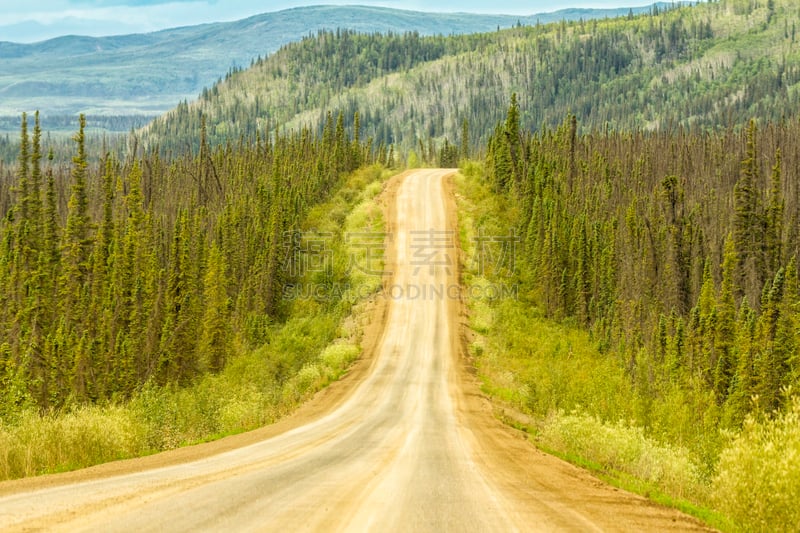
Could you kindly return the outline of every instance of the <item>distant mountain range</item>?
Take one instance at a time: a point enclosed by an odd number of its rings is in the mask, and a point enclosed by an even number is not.
[[[249,66],[256,57],[268,55],[281,47],[320,29],[350,29],[362,32],[402,32],[415,31],[422,35],[485,32],[520,24],[530,25],[561,20],[596,19],[646,11],[649,7],[594,10],[590,9],[570,9],[525,17],[498,15],[428,13],[362,6],[318,6],[292,9],[255,16],[240,21],[183,27],[150,33],[96,38],[92,37],[66,36],[31,44],[0,42],[0,115],[17,115],[23,111],[41,110],[45,116],[72,115],[81,112],[98,115],[156,115],[172,108],[182,100],[195,98],[204,87],[208,87],[232,69]]]
[[[359,115],[359,133],[376,144],[431,154],[447,141],[461,140],[465,121],[471,142],[484,146],[495,125],[505,117],[512,92],[518,95],[520,122],[526,130],[558,126],[573,114],[581,128],[632,131],[682,128],[709,131],[744,125],[753,117],[766,121],[792,120],[800,111],[800,43],[796,0],[778,0],[768,4],[716,2],[658,10],[642,16],[522,27],[476,34],[439,37],[354,35],[341,32],[318,35],[290,44],[248,69],[235,73],[203,92],[201,97],[156,119],[142,132],[141,144],[175,152],[198,143],[202,115],[210,143],[219,144],[279,129],[320,128],[329,113],[342,115],[346,127]]]

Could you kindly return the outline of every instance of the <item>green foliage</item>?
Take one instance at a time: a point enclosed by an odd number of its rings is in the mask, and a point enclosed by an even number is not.
[[[538,430],[537,443],[547,449],[576,455],[597,465],[604,471],[611,474],[619,472],[629,475],[676,498],[702,499],[707,489],[702,480],[702,471],[695,458],[687,449],[664,444],[648,436],[640,426],[630,426],[623,422],[609,423],[590,415],[574,413],[552,412],[542,423]]]
[[[343,271],[341,281],[350,285],[350,293],[332,302],[294,301],[284,321],[265,328],[268,342],[253,350],[240,347],[242,341],[224,330],[236,324],[220,323],[230,310],[224,277],[227,262],[215,241],[208,252],[202,292],[205,304],[198,354],[200,369],[209,370],[182,387],[173,382],[161,387],[152,379],[126,392],[132,396],[128,402],[101,402],[71,406],[42,413],[34,406],[20,407],[25,385],[12,370],[13,360],[8,345],[0,347],[1,378],[4,405],[17,405],[0,419],[0,480],[79,468],[106,461],[146,454],[251,429],[276,421],[326,384],[339,378],[360,354],[361,326],[367,318],[366,298],[375,291],[375,280]],[[335,263],[345,262],[356,251],[345,244],[344,232],[383,232],[383,222],[375,199],[388,175],[378,166],[352,173],[333,191],[330,198],[311,209],[302,224],[328,223],[327,229],[336,235],[331,247]],[[126,372],[138,373],[135,351],[126,366],[111,371],[120,387],[129,385]],[[144,221],[136,186],[129,193],[134,228]],[[120,304],[131,313],[133,330],[139,322],[132,302]],[[296,282],[311,285],[316,283],[311,273],[305,273]],[[345,216],[332,222],[327,214],[339,208]],[[128,353],[135,339],[126,339],[120,343]]]
[[[753,121],[746,132],[729,131],[704,137],[701,144],[696,134],[594,133],[577,136],[574,118],[569,118],[558,129],[525,136],[511,135],[519,111],[513,98],[506,120],[499,123],[489,143],[486,161],[488,185],[514,207],[511,225],[526,229],[516,272],[528,304],[536,305],[548,318],[569,319],[587,328],[603,350],[615,355],[624,368],[634,390],[646,400],[637,416],[643,425],[651,426],[652,411],[675,390],[688,389],[696,398],[705,398],[715,389],[717,402],[702,401],[695,406],[701,419],[713,420],[723,414],[734,429],[750,409],[750,396],[759,395],[758,409],[768,412],[781,407],[780,387],[797,385],[797,305],[797,273],[785,261],[795,265],[800,248],[796,233],[784,231],[783,219],[800,220],[800,208],[783,185],[783,156],[777,151],[774,164],[757,154],[770,142],[794,144],[796,125],[766,126],[762,134]],[[684,425],[661,420],[661,431],[680,438]],[[706,457],[715,457],[704,438],[698,439],[696,450]],[[774,170],[769,181],[762,171],[765,167]],[[746,310],[736,319],[736,308]]]
[[[354,35],[347,32],[318,34],[286,47],[247,70],[238,72],[208,90],[199,102],[183,105],[162,120],[156,121],[144,135],[157,143],[183,143],[197,136],[199,114],[208,115],[212,142],[223,142],[224,136],[253,135],[255,128],[308,125],[321,128],[327,113],[341,111],[348,120],[358,111],[363,138],[372,138],[375,145],[395,145],[404,151],[415,149],[422,159],[431,162],[437,158],[419,152],[418,143],[433,144],[437,153],[445,143],[462,138],[465,121],[471,143],[485,147],[495,125],[506,118],[507,95],[516,92],[520,108],[519,123],[524,131],[557,126],[566,114],[574,114],[583,129],[669,131],[678,126],[691,130],[720,131],[729,125],[743,127],[752,116],[776,122],[798,111],[797,89],[800,82],[800,56],[792,50],[783,25],[796,19],[796,10],[789,0],[780,0],[769,20],[764,6],[747,15],[729,8],[730,1],[655,10],[632,19],[580,20],[558,24],[535,24],[479,35],[440,37]]]
[[[508,135],[518,111],[512,100],[506,120],[500,121],[488,143],[484,172],[473,164],[464,170],[471,178],[461,181],[463,223],[472,227],[461,235],[469,259],[479,252],[468,241],[477,234],[503,235],[512,227],[523,228],[513,277],[504,279],[497,271],[468,269],[463,278],[472,289],[494,284],[516,284],[518,298],[470,301],[473,328],[479,335],[472,348],[487,391],[519,412],[542,445],[607,472],[631,476],[669,495],[716,508],[746,530],[787,530],[794,526],[793,448],[797,400],[791,398],[798,385],[800,299],[796,264],[800,248],[797,231],[789,231],[782,220],[800,221],[800,209],[784,180],[797,178],[786,158],[786,146],[796,146],[797,124],[793,122],[709,134],[593,132],[577,136],[572,116],[556,129],[521,135],[520,147],[511,149],[517,138]],[[772,146],[774,157],[761,155]]]
[[[104,37],[68,36],[27,44],[4,42],[0,45],[0,91],[5,96],[0,103],[0,114],[17,114],[19,109],[41,109],[47,117],[47,129],[74,130],[74,117],[81,112],[98,113],[89,120],[93,127],[118,132],[127,132],[144,124],[145,120],[173,108],[181,100],[214,92],[213,82],[231,76],[288,43],[299,40],[320,28],[380,32],[384,34],[415,32],[424,35],[446,35],[493,31],[498,27],[507,28],[521,22],[529,24],[619,16],[628,11],[620,9],[571,9],[525,17],[458,13],[434,13],[361,6],[308,6],[288,10],[264,13],[241,20],[168,29],[152,33]],[[15,131],[17,119],[0,116],[0,131]],[[31,39],[31,32],[25,31],[26,39]],[[637,13],[650,8],[634,8]]]
[[[646,393],[647,380],[630,375],[622,361],[601,349],[602,345],[593,335],[569,321],[562,323],[547,319],[538,308],[526,301],[533,293],[520,284],[518,298],[489,299],[474,297],[467,302],[470,309],[470,327],[479,334],[471,348],[483,381],[484,390],[505,406],[522,417],[538,445],[563,455],[589,462],[606,474],[637,478],[647,491],[658,491],[678,498],[702,501],[707,491],[707,468],[697,450],[706,436],[696,430],[713,422],[697,418],[709,397],[692,397],[676,386],[663,391],[664,397],[655,402]],[[459,179],[462,243],[468,262],[464,277],[470,295],[487,294],[481,287],[521,283],[520,278],[499,276],[488,269],[482,277],[474,260],[479,251],[472,243],[476,234],[504,234],[519,215],[503,197],[493,194],[489,183],[481,183],[481,170],[472,163],[464,172],[472,177]],[[633,363],[645,366],[648,355],[640,352]]]
[[[0,228],[0,282],[3,304],[0,314],[0,334],[8,341],[0,376],[10,387],[0,403],[0,419],[13,418],[22,407],[34,406],[44,411],[128,398],[147,383],[188,385],[208,371],[221,372],[226,362],[266,340],[266,325],[284,320],[292,304],[284,299],[284,288],[300,281],[291,261],[290,239],[312,207],[325,201],[343,182],[343,175],[375,158],[371,145],[349,136],[342,117],[330,118],[327,128],[336,135],[316,138],[308,130],[227,147],[210,148],[202,127],[197,152],[176,156],[168,162],[149,152],[122,163],[109,153],[96,165],[88,160],[83,116],[74,139],[76,156],[67,170],[50,160],[42,166],[42,137],[37,113],[31,140],[24,117],[14,189],[0,190],[0,203],[9,206]]]
[[[419,168],[420,164],[419,157],[414,150],[409,150],[406,166],[408,169],[412,169]]]
[[[200,357],[205,367],[214,372],[220,371],[224,366],[227,358],[232,350],[230,339],[231,335],[230,314],[226,274],[227,269],[225,260],[218,246],[212,246],[208,260],[208,266],[204,280],[204,287],[205,309],[202,324],[202,335],[200,341]]]
[[[41,415],[32,410],[23,411],[13,424],[0,424],[0,479],[11,479],[57,471],[69,470],[128,457],[146,450],[146,428],[130,410],[119,407],[100,408],[92,406],[86,406],[67,413]]]
[[[743,531],[792,531],[800,521],[800,511],[796,503],[800,497],[800,400],[795,398],[784,413],[765,419],[748,417],[741,432],[721,454],[717,473],[713,483],[714,501],[737,525]]]

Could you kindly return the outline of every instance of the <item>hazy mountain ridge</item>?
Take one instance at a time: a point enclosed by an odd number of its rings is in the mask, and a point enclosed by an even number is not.
[[[85,113],[94,114],[157,114],[172,108],[181,100],[193,98],[232,68],[250,65],[253,59],[270,54],[283,45],[297,40],[319,29],[350,29],[362,32],[398,32],[415,31],[423,35],[476,33],[515,25],[566,19],[588,19],[628,13],[628,8],[612,10],[571,9],[526,17],[494,15],[427,13],[375,7],[316,6],[299,8],[264,14],[237,21],[176,28],[151,33],[108,37],[67,36],[31,44],[0,42],[0,115],[14,115],[39,108],[45,115]]]
[[[424,61],[386,70],[383,56],[396,45],[388,41],[318,36],[287,46],[250,69],[233,74],[192,102],[155,121],[146,133],[147,139],[163,148],[197,141],[200,115],[206,116],[210,138],[216,143],[264,132],[266,128],[291,128],[322,123],[327,113],[343,113],[347,124],[358,110],[363,135],[386,145],[437,147],[446,137],[452,142],[460,137],[463,120],[467,120],[472,141],[485,141],[513,92],[519,93],[523,127],[558,126],[570,112],[576,114],[582,128],[646,129],[684,127],[716,128],[745,124],[753,115],[775,121],[800,113],[800,46],[796,37],[797,9],[786,1],[757,6],[733,1],[654,11],[649,15],[608,20],[523,27],[483,34],[421,39],[419,43],[404,43],[411,50],[427,46],[440,52]]]

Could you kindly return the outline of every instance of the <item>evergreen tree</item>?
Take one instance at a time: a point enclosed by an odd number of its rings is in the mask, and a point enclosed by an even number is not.
[[[760,347],[756,361],[755,384],[754,388],[760,399],[760,407],[768,413],[779,407],[781,387],[785,376],[789,372],[785,350],[789,346],[782,346],[776,343],[778,327],[781,322],[781,315],[786,278],[784,269],[780,269],[765,294],[765,298],[762,304],[762,313],[758,321],[758,334]],[[789,339],[782,339],[785,344]]]
[[[351,160],[350,165],[354,168],[360,167],[363,161],[361,152],[363,147],[360,136],[361,126],[359,113],[356,111],[353,118],[354,119],[353,128],[353,136],[350,160]]]
[[[202,334],[200,342],[200,354],[206,368],[213,372],[219,372],[224,366],[230,351],[230,324],[229,301],[227,290],[226,269],[225,258],[216,244],[210,248],[207,268],[204,281],[204,304],[205,310],[202,323]]]
[[[28,132],[28,123],[27,114],[23,112],[21,122],[20,147],[19,152],[17,173],[18,177],[19,196],[22,200],[20,203],[20,211],[19,216],[22,220],[26,220],[28,215],[27,210],[27,204],[29,196],[28,183],[29,185],[30,157],[30,140]]]
[[[512,181],[515,192],[519,192],[523,174],[522,165],[522,154],[520,124],[520,111],[516,93],[512,93],[509,107],[505,123],[504,136],[505,136],[510,164]]]
[[[778,149],[775,156],[776,162],[773,168],[770,186],[769,199],[766,216],[766,227],[765,244],[767,259],[767,265],[769,272],[774,274],[780,267],[783,262],[783,221],[785,206],[782,190],[782,168],[781,170],[782,160],[781,151]]]
[[[194,313],[194,281],[192,277],[191,250],[196,243],[191,236],[191,223],[187,210],[181,210],[176,221],[172,246],[170,252],[170,268],[168,276],[165,297],[165,314],[161,335],[159,361],[159,377],[163,383],[187,383],[193,378],[198,370],[196,358],[196,325]]]
[[[729,235],[725,242],[722,282],[718,299],[718,307],[715,338],[715,345],[717,357],[714,379],[714,388],[720,403],[724,402],[728,395],[731,382],[736,365],[734,347],[736,328],[736,310],[734,296],[735,289],[734,284],[737,260],[733,238]]]
[[[63,262],[64,268],[61,282],[62,308],[65,315],[72,321],[80,322],[85,315],[82,308],[86,278],[88,273],[91,248],[90,232],[90,219],[88,211],[87,172],[87,163],[85,147],[85,116],[81,115],[79,132],[74,137],[77,147],[77,153],[73,158],[71,194],[68,205],[68,213],[63,246]]]
[[[464,118],[462,122],[460,139],[460,143],[459,156],[462,160],[467,160],[470,156],[470,135],[469,122],[467,118]]]
[[[716,290],[712,274],[710,261],[706,258],[703,274],[703,282],[698,303],[696,310],[697,322],[694,326],[692,333],[698,351],[693,358],[702,374],[713,384],[715,369],[718,363],[715,351],[714,339],[717,327]]]
[[[747,300],[743,300],[737,323],[736,356],[738,363],[731,387],[730,396],[725,406],[725,417],[726,425],[730,427],[738,427],[752,408],[752,400],[755,393],[755,372],[757,343],[756,334],[756,314],[748,307]]]
[[[762,286],[763,261],[762,260],[763,226],[760,201],[757,187],[759,180],[759,168],[756,147],[757,125],[752,119],[747,131],[747,147],[746,156],[742,163],[741,172],[734,191],[735,220],[734,231],[737,255],[739,259],[739,287],[752,297]]]

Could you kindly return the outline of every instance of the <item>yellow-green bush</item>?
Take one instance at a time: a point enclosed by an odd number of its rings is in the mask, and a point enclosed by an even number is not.
[[[566,454],[577,456],[593,463],[610,472],[623,472],[656,487],[673,496],[696,499],[705,492],[699,468],[694,458],[686,449],[660,443],[647,436],[642,428],[622,422],[606,423],[594,416],[576,413],[566,414],[562,411],[552,413],[540,424],[537,440],[546,448]]]
[[[40,474],[57,470],[74,469],[146,452],[146,428],[130,411],[121,407],[112,406],[103,408],[97,407],[83,407],[61,415],[41,415],[34,411],[25,411],[13,426],[0,426],[0,479],[9,479]]]
[[[359,356],[361,350],[357,345],[340,343],[341,344],[333,344],[327,347],[320,355],[320,359],[330,379],[334,379],[338,378],[342,370],[346,368]]]
[[[668,373],[636,371],[654,367],[647,345],[625,353],[602,347],[590,332],[569,320],[548,319],[531,303],[537,299],[523,293],[520,298],[495,301],[469,300],[471,329],[477,334],[472,347],[485,392],[524,414],[527,427],[539,445],[577,462],[599,469],[630,487],[649,493],[654,489],[680,501],[672,503],[712,521],[718,528],[748,531],[796,531],[800,517],[800,399],[791,400],[789,408],[769,419],[748,418],[741,433],[727,436],[719,428],[719,406],[714,393],[699,374],[680,381]],[[468,170],[469,177],[459,177],[461,236],[467,267],[463,279],[470,288],[506,281],[496,274],[470,271],[469,264],[476,253],[471,238],[479,232],[502,231],[515,217],[480,179],[484,172],[474,163]]]
[[[518,293],[518,298],[508,297],[495,300],[472,298],[468,300],[471,328],[477,334],[471,347],[486,393],[525,415],[526,424],[538,443],[545,448],[583,463],[589,463],[615,477],[631,478],[645,490],[654,490],[698,503],[706,502],[708,487],[706,455],[696,453],[696,431],[692,436],[689,431],[697,426],[695,403],[709,400],[705,397],[691,398],[687,392],[678,389],[661,403],[649,402],[641,390],[649,382],[633,383],[618,355],[601,350],[591,333],[571,322],[548,319],[534,304],[530,294]],[[474,235],[508,235],[517,215],[482,179],[483,172],[479,165],[470,164],[463,175],[457,178],[462,247],[465,254],[464,280],[468,294],[484,294],[483,288],[493,284],[525,284],[518,274],[509,277],[503,273],[476,269]]]
[[[737,526],[746,531],[772,532],[781,531],[796,531],[800,521],[800,398],[794,397],[787,412],[765,420],[747,419],[742,431],[721,454],[716,478],[713,483],[714,500],[717,506],[731,518]]]
[[[219,432],[225,434],[240,431],[244,428],[257,427],[272,420],[273,416],[269,407],[274,404],[266,394],[255,387],[246,385],[241,387],[233,394],[227,398],[220,406],[217,413]]]

